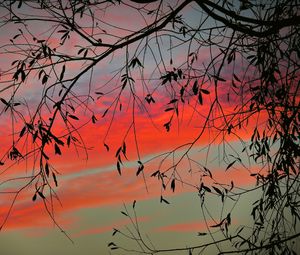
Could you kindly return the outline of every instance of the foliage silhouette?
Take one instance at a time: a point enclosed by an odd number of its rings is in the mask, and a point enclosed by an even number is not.
[[[108,246],[113,250],[122,250],[150,254],[184,250],[190,254],[205,253],[207,247],[214,245],[219,254],[241,253],[254,254],[261,252],[268,254],[296,254],[293,242],[299,235],[299,126],[300,118],[299,105],[300,29],[299,0],[260,1],[256,0],[222,0],[216,1],[206,0],[156,1],[45,0],[35,1],[3,1],[0,5],[2,30],[12,25],[17,31],[1,49],[2,56],[14,55],[15,61],[1,73],[1,119],[11,119],[12,140],[1,160],[1,167],[5,173],[19,162],[26,161],[39,168],[30,176],[24,177],[25,184],[16,191],[10,208],[1,226],[5,225],[16,199],[26,189],[34,187],[32,200],[43,199],[46,210],[57,226],[53,212],[52,199],[58,199],[54,188],[60,184],[52,157],[63,156],[66,146],[87,153],[88,149],[80,133],[80,129],[103,118],[110,119],[103,143],[108,152],[110,147],[106,140],[119,111],[127,113],[131,121],[116,153],[116,170],[122,175],[123,160],[127,158],[126,144],[129,133],[133,133],[137,158],[137,176],[142,175],[146,183],[148,176],[145,170],[154,160],[159,162],[158,169],[152,171],[151,178],[156,178],[162,187],[161,202],[168,203],[163,190],[170,189],[174,192],[178,183],[193,186],[199,195],[204,219],[210,218],[216,223],[207,230],[212,242],[185,248],[155,249],[143,238],[135,214],[131,216],[127,209],[124,215],[130,218],[135,232],[114,231],[114,235],[122,235],[137,242],[137,249],[120,247],[113,241]],[[144,162],[139,149],[139,139],[136,127],[136,117],[141,111],[151,115],[151,108],[159,102],[166,106],[161,110],[169,119],[161,126],[167,133],[179,126],[186,109],[192,111],[191,120],[200,126],[196,137],[191,136],[191,141]],[[234,168],[247,172],[253,179],[253,188],[237,187],[234,182],[220,183],[209,166],[211,145],[219,145],[219,162],[225,166],[224,172]],[[257,196],[252,206],[251,216],[254,223],[250,226],[232,226],[232,212],[247,194],[253,193]],[[228,201],[236,201],[231,209],[225,209],[218,219],[212,218],[205,204],[207,196],[220,196],[220,207],[224,208]],[[108,57],[116,71],[99,85],[93,80],[96,70],[107,63]],[[141,21],[124,23],[110,19],[110,15],[121,10],[127,10],[132,17],[140,17]],[[191,151],[202,146],[207,152],[207,158],[203,164]],[[110,101],[101,114],[94,110],[94,102],[104,100]],[[183,178],[184,172],[193,173],[200,180],[197,186]],[[23,97],[22,93],[31,82],[35,100]],[[223,242],[231,242],[232,249],[223,251],[220,245]],[[208,132],[211,138],[205,146],[201,140]],[[229,141],[234,138],[241,144],[234,148]],[[72,67],[73,63],[81,67],[74,73]],[[219,240],[210,228],[218,229]],[[0,185],[15,181],[6,178]],[[37,24],[44,24],[37,31]],[[83,87],[84,81],[89,85]]]

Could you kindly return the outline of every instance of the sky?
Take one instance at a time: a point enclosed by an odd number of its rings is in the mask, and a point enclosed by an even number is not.
[[[78,255],[85,253],[91,255],[111,253],[107,244],[112,241],[133,249],[135,244],[117,234],[112,236],[114,228],[126,230],[126,226],[130,225],[130,219],[120,212],[126,208],[132,213],[132,205],[135,200],[137,217],[143,236],[147,234],[155,246],[160,248],[185,247],[210,240],[206,237],[198,236],[197,232],[207,232],[207,227],[219,223],[211,219],[206,222],[202,215],[199,196],[195,187],[202,180],[195,164],[192,172],[185,171],[190,167],[185,160],[178,167],[178,177],[192,186],[177,184],[175,192],[170,189],[170,182],[163,196],[170,204],[160,203],[161,191],[160,182],[155,178],[148,177],[159,167],[162,157],[149,161],[152,158],[193,140],[199,134],[213,97],[213,92],[203,98],[205,103],[200,112],[191,107],[181,107],[182,115],[168,133],[162,125],[170,119],[170,113],[165,110],[168,102],[164,102],[167,92],[158,86],[155,96],[157,103],[150,108],[148,113],[142,108],[136,108],[135,131],[139,146],[140,160],[147,163],[144,171],[146,182],[141,175],[136,176],[138,156],[135,145],[134,133],[130,128],[126,141],[128,149],[128,160],[124,160],[121,176],[117,173],[115,152],[123,143],[123,139],[132,121],[132,110],[128,94],[124,93],[120,99],[125,109],[113,115],[110,109],[105,119],[100,117],[115,97],[115,92],[97,100],[89,100],[89,106],[99,121],[85,125],[91,113],[90,109],[78,106],[75,113],[81,119],[75,125],[84,124],[79,131],[88,148],[87,152],[79,148],[62,148],[62,156],[56,155],[49,150],[49,155],[54,158],[53,165],[58,172],[58,186],[55,191],[61,203],[53,201],[55,220],[71,239],[73,243],[55,226],[46,211],[41,198],[37,197],[36,201],[32,201],[34,187],[24,190],[18,198],[8,219],[0,234],[0,248],[3,255],[55,254]],[[249,174],[257,169],[250,164],[246,169],[239,165],[225,172],[225,168],[233,159],[224,157],[221,136],[214,140],[215,133],[208,129],[194,148],[190,151],[190,155],[203,166],[209,166],[216,180],[229,185],[233,180],[236,186],[248,187],[253,181]],[[118,64],[124,62],[124,55],[118,50],[112,59],[107,58],[94,68],[91,82],[95,91],[110,91],[110,86],[103,86],[118,69]],[[236,209],[234,203],[228,201],[225,208],[214,206],[221,198],[216,195],[206,200],[208,208],[212,208],[213,218],[222,217],[229,211],[235,216],[234,227],[247,221],[249,212],[246,206],[256,197],[251,194],[241,208]],[[116,23],[131,30],[139,28],[143,19],[129,7],[121,11],[112,9],[103,15],[103,20],[108,23]],[[27,80],[26,87],[19,88],[18,100],[27,100],[30,110],[20,109],[24,114],[28,113],[32,114],[42,92],[37,76],[31,80]],[[9,169],[1,168],[1,181],[18,176],[30,175],[36,166],[29,165],[34,159],[14,164]],[[2,145],[0,149],[1,155],[5,154],[5,150],[10,143],[12,135],[9,113],[2,112],[0,126],[0,134]],[[112,42],[117,39],[110,35],[116,32],[120,37],[129,33],[124,29],[114,29],[103,23],[101,29],[106,31],[101,34],[101,39],[106,42]],[[67,44],[60,47],[60,51],[75,54],[86,42],[75,36],[70,39]],[[9,29],[0,27],[0,44],[5,46],[18,31],[16,24]],[[3,220],[9,209],[13,196],[2,192],[0,202],[0,219]],[[145,72],[146,77],[155,84],[155,63],[156,59],[147,51],[145,62],[152,72]],[[85,75],[78,82],[76,93],[83,94],[87,92],[90,75]],[[174,50],[172,57],[170,51],[163,51],[164,58],[173,58],[180,63],[187,57],[178,50]],[[1,191],[11,191],[23,184],[22,179],[7,183],[1,183]],[[67,66],[66,76],[70,77],[81,70],[82,63],[75,62]],[[1,70],[5,70],[14,58],[2,51],[0,60]],[[45,37],[49,31],[44,33],[45,28],[37,23],[30,22],[31,29],[41,38]],[[236,136],[231,136],[225,146],[232,147],[237,151],[243,150]],[[186,15],[191,22],[199,22],[198,12],[187,6]],[[205,50],[199,52],[199,65],[210,59],[209,53]],[[148,94],[142,81],[137,81],[137,92],[143,94]],[[60,43],[60,37],[57,33],[51,37],[52,46]],[[243,139],[250,139],[247,130],[241,130],[239,134]],[[179,158],[188,146],[174,153],[174,158]],[[161,169],[167,169],[172,159],[165,162]],[[57,130],[63,134],[64,130],[58,121]],[[11,93],[5,90],[0,97],[5,98]],[[103,141],[109,145],[110,150],[106,151]],[[33,148],[25,143],[21,146],[25,151],[27,146]],[[28,8],[22,7],[20,11],[29,12]],[[227,105],[226,111],[232,110],[232,105]],[[225,98],[227,93],[226,89],[220,97]],[[19,43],[23,41],[22,36],[16,39]],[[108,129],[112,117],[114,120],[112,126]],[[204,83],[205,88],[210,88],[210,84]],[[5,80],[2,76],[1,84],[5,85]],[[83,19],[82,26],[89,22]],[[206,255],[214,251],[208,249]],[[5,11],[0,9],[1,17]],[[210,147],[205,146],[213,141]],[[140,22],[133,22],[134,18]],[[216,125],[223,124],[216,121]],[[44,116],[48,114],[45,109]],[[208,185],[214,184],[208,181]],[[168,42],[162,41],[164,45]]]

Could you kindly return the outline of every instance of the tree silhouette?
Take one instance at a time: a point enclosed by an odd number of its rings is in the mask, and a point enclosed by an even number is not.
[[[54,187],[58,185],[57,174],[52,158],[63,154],[63,148],[72,147],[82,152],[88,151],[79,129],[105,117],[109,123],[103,141],[106,150],[111,149],[106,139],[120,111],[128,115],[131,120],[116,152],[116,170],[122,175],[122,161],[127,158],[126,143],[128,134],[133,133],[136,153],[137,169],[136,175],[142,175],[146,182],[148,176],[145,170],[151,161],[159,162],[158,169],[152,169],[151,178],[156,178],[162,187],[161,202],[170,203],[164,196],[164,190],[170,189],[174,191],[179,183],[193,186],[199,195],[203,216],[210,217],[205,198],[209,196],[220,196],[220,207],[224,208],[229,199],[237,204],[252,191],[257,197],[250,212],[253,222],[252,226],[239,226],[233,229],[231,215],[235,207],[227,208],[211,228],[217,229],[218,240],[209,226],[207,235],[211,237],[211,242],[190,247],[161,250],[152,248],[143,237],[137,223],[128,211],[124,214],[131,219],[135,231],[127,233],[121,230],[115,230],[114,235],[122,235],[137,242],[140,253],[153,254],[166,251],[186,251],[192,254],[199,254],[203,248],[214,245],[220,254],[240,253],[253,254],[260,252],[268,254],[296,254],[292,241],[300,235],[297,229],[299,224],[299,105],[300,29],[299,0],[258,1],[208,0],[155,1],[46,0],[34,1],[19,0],[15,1],[3,1],[1,5],[1,29],[12,27],[17,31],[1,49],[2,56],[13,56],[14,60],[9,67],[1,72],[1,122],[10,119],[11,141],[0,161],[2,171],[7,172],[20,162],[25,161],[35,166],[32,175],[23,177],[24,183],[14,194],[11,206],[1,226],[5,225],[14,204],[20,193],[29,188],[33,189],[33,202],[39,196],[44,202],[45,208],[55,223],[51,199],[58,199]],[[151,108],[158,104],[163,105],[160,109],[169,119],[161,126],[167,133],[179,127],[184,115],[191,113],[190,118],[199,128],[196,137],[191,135],[191,141],[146,161],[141,156],[136,128],[136,117],[142,112],[151,115]],[[253,186],[249,188],[237,187],[234,182],[222,183],[214,177],[214,171],[209,167],[210,149],[212,145],[219,145],[219,160],[227,172],[234,168],[247,172],[253,179]],[[105,65],[110,65],[117,71],[96,82],[94,78],[96,70],[105,69]],[[202,146],[207,152],[207,159],[204,164],[191,150],[197,146]],[[200,182],[196,185],[183,179],[186,172],[196,174]],[[114,13],[126,10],[127,24],[112,18]],[[112,242],[108,246],[113,250],[136,251],[132,247],[127,249]],[[218,245],[223,242],[232,242],[232,249],[224,251]],[[95,110],[94,103],[108,101],[101,110],[101,115]],[[203,146],[201,140],[207,132],[210,136],[208,143]],[[240,144],[238,148],[231,146],[230,139],[238,140]],[[7,178],[0,185],[15,181]],[[33,93],[34,100],[29,96]]]

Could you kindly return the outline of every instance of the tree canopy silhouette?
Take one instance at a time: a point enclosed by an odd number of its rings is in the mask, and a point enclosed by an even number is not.
[[[55,190],[59,180],[53,158],[64,155],[65,148],[73,148],[87,154],[88,148],[80,131],[83,126],[97,123],[101,118],[107,120],[107,131],[103,136],[103,146],[110,151],[107,136],[120,114],[127,114],[131,120],[116,152],[116,171],[122,174],[123,160],[127,158],[127,141],[129,132],[133,134],[136,154],[137,176],[142,175],[144,179],[155,177],[162,187],[161,202],[169,203],[163,192],[167,189],[174,191],[179,183],[192,186],[199,195],[203,215],[209,217],[205,198],[209,196],[220,197],[220,207],[226,208],[211,228],[217,229],[217,238],[210,228],[202,235],[209,235],[213,241],[191,247],[163,249],[153,249],[142,236],[138,223],[133,223],[136,233],[126,233],[116,229],[113,235],[122,234],[136,241],[140,250],[121,247],[113,242],[108,245],[113,250],[130,250],[148,254],[185,250],[191,254],[205,252],[205,248],[214,245],[220,254],[241,253],[296,254],[294,239],[299,237],[299,155],[299,130],[300,114],[299,110],[300,4],[298,0],[261,1],[257,0],[181,0],[177,1],[109,0],[42,0],[37,1],[17,0],[0,2],[1,16],[0,20],[1,28],[9,31],[10,37],[1,47],[1,55],[5,61],[13,59],[1,72],[0,89],[1,123],[8,123],[11,135],[0,159],[2,185],[15,181],[5,175],[21,161],[33,165],[34,171],[29,175],[18,177],[24,181],[14,194],[11,207],[2,223],[1,228],[5,225],[16,199],[25,189],[32,189],[33,201],[41,197],[50,216],[56,223],[52,210],[52,199],[57,198]],[[186,114],[197,127],[197,136],[191,134],[190,141],[147,161],[143,159],[136,128],[136,117],[140,114],[148,115],[151,123],[152,108],[168,117],[160,128],[167,133],[179,127]],[[212,145],[218,145],[218,159],[226,172],[234,168],[245,172],[254,179],[252,187],[237,187],[234,182],[222,183],[215,178],[208,159],[215,157],[210,150]],[[250,213],[253,225],[232,227],[232,210],[251,192],[256,196]],[[207,160],[201,160],[191,149],[200,148],[207,150]],[[196,185],[181,177],[187,173],[196,175],[200,182]],[[155,160],[159,162],[158,168],[152,170],[150,177],[145,170]],[[223,251],[219,244],[230,241],[232,249]],[[204,146],[201,140],[207,132],[210,138]],[[226,204],[233,200],[236,204],[228,209]],[[238,146],[231,145],[231,139],[239,142]],[[121,13],[120,19],[116,18],[116,13]],[[190,132],[191,127],[180,132]],[[127,210],[126,217],[132,217]]]

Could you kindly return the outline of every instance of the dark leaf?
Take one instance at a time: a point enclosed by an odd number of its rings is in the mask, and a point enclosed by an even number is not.
[[[134,199],[132,207],[135,208],[136,203],[136,199],[135,201]]]
[[[84,48],[83,48],[79,49],[79,51],[77,53],[77,55],[79,55],[85,50],[87,49]]]
[[[68,136],[67,141],[67,145],[69,148],[71,140],[71,136]]]
[[[228,226],[231,224],[231,215],[229,212],[226,218],[226,219]]]
[[[122,149],[122,147],[119,147],[117,151],[116,152],[115,157],[118,157]]]
[[[117,169],[120,176],[121,174],[121,168],[119,160],[117,163]]]
[[[45,172],[47,177],[49,177],[49,166],[47,162],[45,165]]]
[[[37,197],[36,193],[35,193],[32,198],[32,201],[35,201]]]
[[[55,143],[54,147],[55,145],[55,154],[61,155],[62,154],[60,149],[59,146]]]
[[[56,176],[54,172],[52,172],[52,176],[56,187],[58,187],[58,184]]]
[[[20,70],[21,76],[21,81],[24,82],[26,78],[26,75],[24,71],[22,70]]]
[[[167,204],[170,204],[168,201],[161,196],[160,199],[161,204],[163,202]]]
[[[225,219],[224,218],[221,222],[215,225],[209,226],[213,228],[214,228],[222,226],[222,224],[223,224]]]
[[[128,214],[123,211],[121,211],[122,214],[128,217]]]
[[[233,165],[236,161],[236,160],[232,162],[227,166],[227,167],[225,171],[227,171],[230,167],[234,166]]]
[[[215,75],[212,77],[219,81],[225,82],[226,80],[218,76]]]
[[[108,153],[109,150],[109,146],[105,143],[104,144],[105,147]]]
[[[235,79],[236,80],[239,82],[241,82],[241,81],[234,73],[233,76]]]
[[[92,117],[92,123],[95,124],[97,120],[97,119],[94,114]]]
[[[13,41],[14,40],[20,36],[22,34],[17,34],[13,37]]]
[[[62,81],[65,73],[65,65],[64,65],[61,72],[60,76],[59,81]]]
[[[43,194],[42,192],[38,191],[37,192],[42,199],[46,199],[46,198]]]
[[[204,185],[202,185],[202,188],[208,192],[211,192],[211,189]]]
[[[167,132],[171,131],[170,130],[171,122],[170,121],[168,122],[163,125],[166,129]]]
[[[44,75],[43,79],[42,80],[42,84],[45,84],[48,80],[48,75]]]
[[[140,164],[136,173],[136,177],[137,176],[143,171],[144,168],[144,165],[142,164]]]
[[[192,90],[195,96],[196,95],[198,94],[198,82],[196,79],[193,85]]]
[[[212,174],[210,170],[208,168],[204,167],[204,170],[209,174],[210,178],[212,178]]]
[[[24,0],[20,0],[18,4],[17,8],[21,8],[23,1]]]
[[[178,99],[173,99],[167,104],[172,104],[178,101]]]
[[[25,134],[26,128],[26,126],[24,126],[21,131],[19,135],[19,137],[21,137]]]
[[[106,109],[103,114],[102,117],[102,118],[105,117],[105,116],[107,113],[109,109]]]
[[[119,232],[119,230],[114,228],[113,231],[112,236],[116,235],[115,234]]]
[[[3,104],[5,104],[8,108],[9,104],[5,99],[1,98],[0,99]]]
[[[231,185],[230,190],[232,190],[234,186],[234,182],[232,181],[231,180]]]
[[[198,100],[201,106],[202,104],[203,106],[203,101],[202,94],[200,91],[198,95]]]
[[[171,184],[171,188],[174,193],[175,190],[175,179],[172,179]]]
[[[160,173],[160,171],[158,170],[156,171],[150,175],[152,176],[150,177],[154,177]]]
[[[201,89],[201,92],[204,94],[210,94],[210,92],[209,91],[205,89]]]
[[[219,194],[222,195],[223,194],[220,189],[214,186],[211,187]]]
[[[41,79],[41,77],[44,72],[44,70],[41,70],[39,73],[38,78]]]
[[[127,150],[126,145],[126,144],[124,141],[122,147],[122,152],[126,159],[127,159],[126,154],[126,148]]]
[[[49,160],[49,157],[44,153],[46,152],[42,152],[42,156],[47,160]]]
[[[75,120],[79,120],[79,118],[77,116],[69,114],[68,117],[69,117]]]

